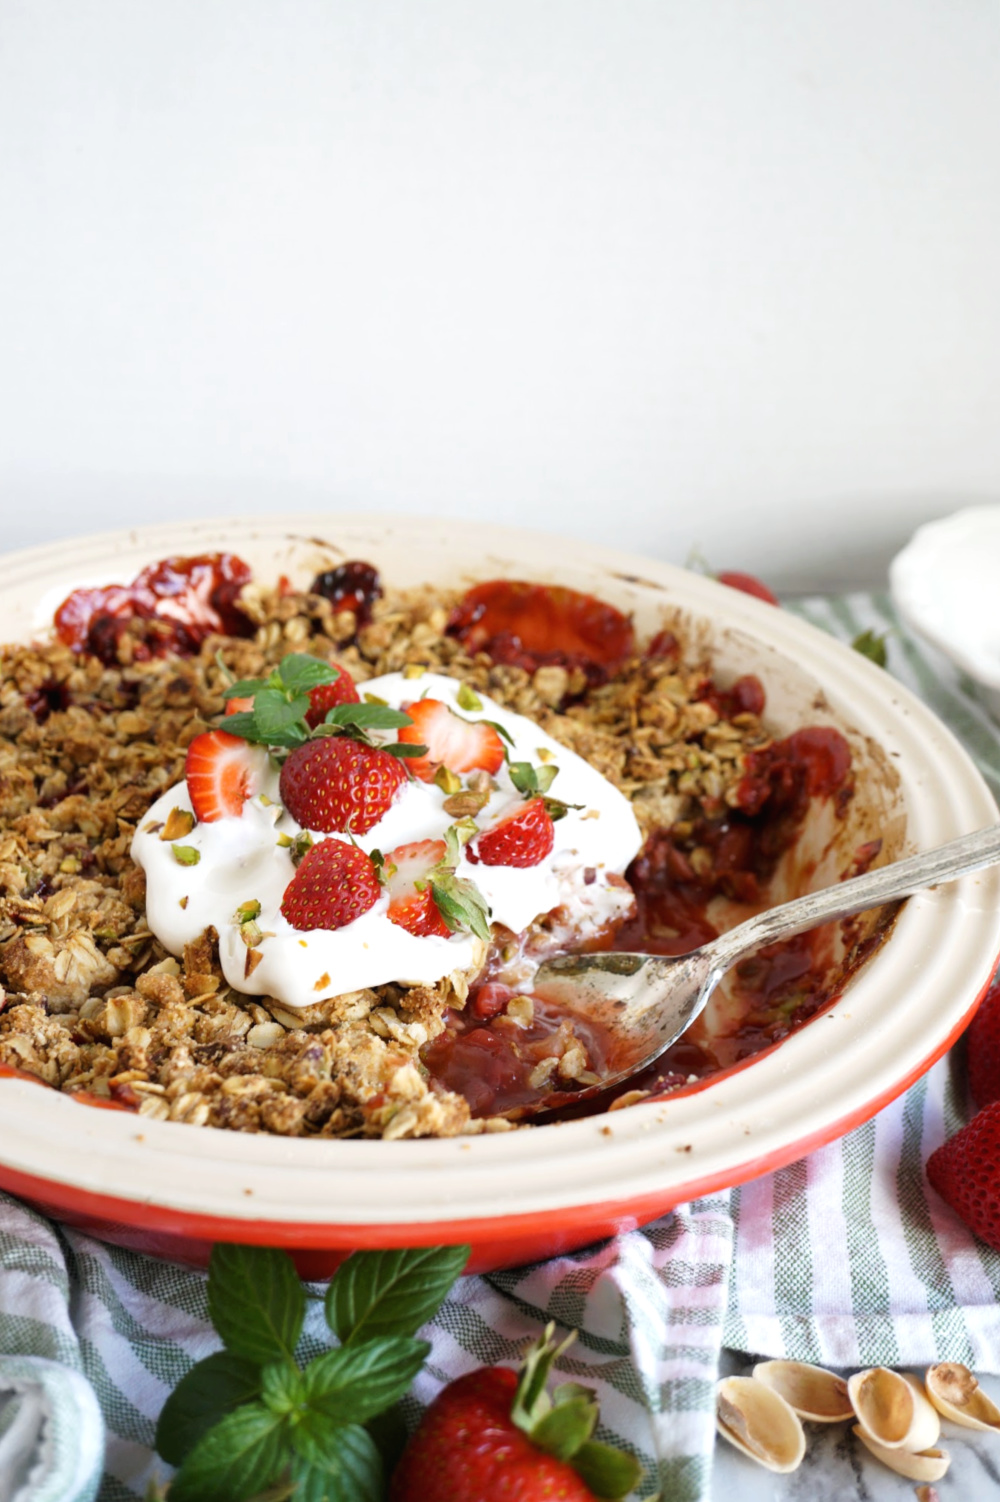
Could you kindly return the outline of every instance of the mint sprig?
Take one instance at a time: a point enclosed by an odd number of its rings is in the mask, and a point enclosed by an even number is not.
[[[468,1246],[352,1254],[335,1273],[325,1299],[327,1321],[342,1343],[300,1367],[295,1355],[304,1323],[306,1295],[289,1255],[274,1249],[217,1245],[211,1255],[208,1284],[209,1314],[226,1347],[193,1366],[167,1400],[156,1428],[156,1448],[163,1458],[180,1469],[169,1487],[169,1502],[243,1502],[276,1487],[275,1495],[294,1495],[296,1502],[381,1502],[385,1468],[376,1439],[395,1432],[385,1413],[405,1394],[429,1352],[429,1344],[414,1337],[417,1329],[433,1316],[468,1259]]]
[[[310,708],[310,690],[335,681],[341,675],[338,667],[308,654],[294,653],[287,655],[267,678],[245,679],[229,684],[222,696],[227,700],[252,697],[252,708],[227,716],[223,722],[226,732],[251,742],[287,752],[306,743],[311,738],[326,735],[345,735],[403,758],[426,755],[427,747],[392,742],[384,744],[372,742],[369,732],[376,730],[396,730],[412,723],[411,716],[366,697],[366,702],[331,707],[321,724],[311,728],[305,718]]]

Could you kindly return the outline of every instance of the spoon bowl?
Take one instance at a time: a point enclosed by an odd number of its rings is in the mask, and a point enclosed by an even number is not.
[[[520,1120],[592,1097],[627,1081],[655,1062],[700,1015],[723,976],[742,959],[759,948],[833,921],[894,902],[920,891],[1000,862],[1000,825],[992,825],[927,852],[912,856],[771,908],[720,935],[711,942],[679,957],[627,952],[604,952],[561,955],[539,966],[533,986],[549,1000],[598,1025],[611,1039],[607,1067],[595,1082],[574,1087],[572,1083],[506,1114]]]

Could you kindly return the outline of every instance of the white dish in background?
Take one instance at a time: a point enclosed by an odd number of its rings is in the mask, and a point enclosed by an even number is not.
[[[907,625],[933,644],[972,679],[991,713],[1000,720],[1000,505],[984,505],[968,508],[922,526],[890,565],[890,586],[896,609]]]

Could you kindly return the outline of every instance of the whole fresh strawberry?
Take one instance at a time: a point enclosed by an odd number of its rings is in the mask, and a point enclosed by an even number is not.
[[[479,835],[469,850],[469,860],[487,865],[525,868],[539,864],[552,850],[554,843],[554,824],[543,797],[535,796],[517,805]]]
[[[333,839],[326,839],[313,846],[304,856],[285,892],[281,907],[282,914],[294,928],[302,930],[341,928],[354,921],[374,905],[381,893],[378,875],[370,857],[357,846]]]
[[[927,1175],[931,1184],[974,1234],[994,1248],[1000,1251],[1000,1102],[993,1102],[982,1110],[961,1130],[933,1153],[927,1163]]]
[[[280,773],[280,795],[286,809],[304,828],[324,832],[348,832],[358,835],[368,832],[386,813],[406,780],[406,771],[401,761],[382,749],[343,736],[325,736],[305,743],[290,752]]]
[[[996,977],[988,990],[967,1032],[967,1053],[969,1086],[975,1105],[980,1109],[1000,1098],[1000,977]]]
[[[424,755],[409,759],[410,771],[420,780],[431,783],[442,766],[457,774],[480,770],[492,774],[498,771],[504,760],[504,745],[499,733],[486,721],[469,721],[458,715],[442,701],[428,698],[408,704],[406,711],[412,723],[398,730],[398,741],[403,744],[421,744],[425,749]]]
[[[354,681],[346,669],[338,665],[334,668],[338,675],[332,682],[315,686],[309,692],[310,707],[305,715],[305,720],[311,729],[322,724],[328,711],[343,704],[359,703],[359,696]]]
[[[593,1391],[574,1383],[563,1384],[550,1398],[545,1386],[551,1365],[569,1343],[555,1347],[552,1324],[529,1353],[520,1374],[503,1367],[481,1368],[448,1384],[429,1407],[401,1457],[390,1486],[390,1502],[592,1502],[593,1498],[616,1499],[625,1497],[639,1481],[642,1470],[634,1458],[591,1439],[599,1414]]]

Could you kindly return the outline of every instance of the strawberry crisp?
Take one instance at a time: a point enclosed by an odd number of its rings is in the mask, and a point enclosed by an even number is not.
[[[680,953],[712,936],[709,902],[754,904],[814,798],[851,799],[850,751],[838,731],[811,729],[774,743],[763,729],[764,690],[752,676],[721,689],[669,628],[639,643],[629,620],[607,603],[565,589],[496,579],[462,593],[393,590],[362,560],[320,573],[305,590],[259,582],[231,554],[163,560],[128,585],[77,591],[58,610],[51,640],[0,650],[0,1072],[24,1074],[82,1099],[188,1124],[298,1136],[402,1138],[509,1129],[521,1104],[597,1081],[603,1044],[595,1030],[531,992],[538,960],[582,945]],[[750,976],[752,1023],[720,1049],[692,1036],[673,1047],[655,1076],[600,1109],[702,1077],[778,1039],[828,1000],[784,957]]]

